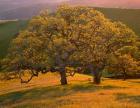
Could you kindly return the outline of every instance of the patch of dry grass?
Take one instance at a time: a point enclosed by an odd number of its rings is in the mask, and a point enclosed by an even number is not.
[[[35,78],[28,84],[20,84],[19,80],[14,80],[2,82],[0,82],[0,104],[1,108],[140,108],[140,80],[130,80],[124,81],[120,80],[102,79],[103,80],[101,85],[97,86],[92,84],[90,79],[92,79],[92,77],[90,76],[77,74],[73,77],[69,77],[68,80],[69,80],[69,84],[65,86],[61,86],[59,82],[60,78],[58,74],[56,74],[49,73],[45,75],[41,75],[37,78]]]

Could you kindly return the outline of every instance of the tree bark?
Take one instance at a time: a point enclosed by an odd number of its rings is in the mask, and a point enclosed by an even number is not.
[[[123,69],[123,79],[124,81],[128,78],[126,78],[127,76],[126,71],[127,70]]]
[[[96,84],[100,84],[101,82],[101,72],[100,72],[96,70],[95,72],[94,70],[94,83]]]
[[[67,85],[68,84],[67,81],[66,73],[65,69],[60,69],[60,73],[61,81],[60,79],[61,85]]]
[[[93,83],[96,84],[100,84],[101,82],[101,72],[97,70],[99,69],[94,68],[91,64],[89,67],[91,72],[93,76]]]

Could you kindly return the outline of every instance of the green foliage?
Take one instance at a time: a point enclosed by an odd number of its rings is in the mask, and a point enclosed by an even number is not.
[[[130,55],[126,54],[125,55],[121,55],[113,57],[112,58],[111,62],[110,60],[110,65],[107,67],[108,71],[112,72],[113,73],[114,73],[116,78],[120,76],[125,80],[129,77],[127,76],[132,76],[136,75],[136,74],[139,70],[139,65],[138,67],[139,63]]]
[[[57,68],[60,73],[61,77],[61,84],[67,84],[66,73],[65,69],[67,66],[71,67],[75,67],[75,64],[78,63],[80,67],[89,66],[91,71],[94,75],[94,81],[96,84],[100,84],[102,72],[108,63],[107,62],[111,55],[115,55],[123,49],[129,46],[134,47],[137,42],[137,37],[134,32],[125,25],[120,22],[112,22],[108,19],[101,13],[97,11],[92,8],[84,7],[71,7],[64,5],[59,7],[57,11],[54,15],[50,15],[45,11],[40,14],[40,15],[33,18],[30,23],[28,29],[20,33],[18,37],[12,41],[9,55],[7,57],[9,66],[7,67],[12,67],[12,69],[17,70],[25,69],[34,70],[38,72],[43,71],[40,69],[51,69],[52,67]],[[133,57],[128,64],[133,63]],[[121,59],[127,59],[124,55]],[[127,62],[120,62],[121,65]]]
[[[140,35],[139,30],[140,32],[140,22],[139,24],[140,14],[139,15],[140,10],[138,9],[121,9],[105,8],[94,8],[102,12],[105,16],[113,21],[120,21],[122,22],[131,28],[135,31],[137,35]],[[0,34],[3,34],[1,35],[0,36],[0,58],[6,57],[5,56],[7,53],[8,46],[10,42],[16,35],[21,29],[26,27],[28,21],[23,21],[11,22],[11,21],[6,23],[0,24]],[[2,41],[1,39],[2,37]]]

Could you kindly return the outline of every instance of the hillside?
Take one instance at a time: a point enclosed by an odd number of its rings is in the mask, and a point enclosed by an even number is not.
[[[16,19],[12,20],[13,18],[9,20],[0,20],[0,108],[140,108],[140,64],[139,66],[140,61],[139,57],[140,53],[139,42],[140,38],[135,35],[131,30],[121,23],[117,24],[113,21],[121,21],[134,30],[140,36],[139,25],[139,13],[140,9],[120,9],[89,7],[74,7],[64,6],[54,12],[49,14],[45,12],[33,19],[22,16],[23,20]],[[30,7],[28,9],[25,5],[25,9],[19,8],[19,11],[21,15],[27,15],[26,12]],[[104,13],[106,17],[98,11],[94,11],[94,9],[98,10]],[[18,14],[8,13],[15,16]],[[12,48],[9,53],[8,47]],[[20,10],[23,9],[24,14]],[[60,2],[61,0],[56,0]],[[3,61],[2,59],[6,57]],[[32,18],[32,14],[30,14]]]
[[[105,14],[106,18],[107,16],[108,18],[113,20],[114,21],[120,21],[127,25],[128,26],[136,32],[136,34],[140,36],[140,19],[139,21],[140,17],[140,9],[119,9],[115,8],[117,9],[113,8],[94,8],[100,11]]]
[[[36,15],[43,9],[48,9],[52,11],[54,11],[56,8],[60,3],[61,2],[63,1],[59,0],[55,0],[53,1],[47,0],[35,0],[37,1],[31,0],[22,0],[24,1],[18,0],[2,0],[0,4],[0,19],[5,19],[3,20],[8,19],[8,20],[11,19],[9,20],[14,19],[28,19]]]
[[[140,85],[140,80],[129,80],[125,81],[119,80],[103,79],[102,78],[103,82],[100,86],[94,85],[90,82],[91,76],[77,74],[73,77],[69,77],[69,85],[64,86],[60,86],[59,83],[59,76],[57,73],[53,74],[49,73],[45,75],[39,75],[39,77],[38,78],[34,78],[30,83],[26,84],[22,84],[17,80],[4,81],[0,81],[0,106],[3,108],[56,108],[139,108],[140,106],[140,88],[139,83]]]
[[[136,32],[137,35],[140,35],[140,20],[139,22],[140,16],[140,9],[122,9],[106,8],[94,8],[100,11],[105,14],[105,16],[114,21],[120,21],[127,25]],[[0,54],[0,58],[4,57],[4,56],[6,53],[10,40],[12,40],[16,33],[17,34],[23,27],[24,29],[27,24],[27,22],[25,21],[18,21],[14,22],[9,22],[1,24],[0,25],[0,52],[1,50]],[[17,15],[13,14],[14,17]],[[21,13],[20,13],[21,15],[23,14]],[[26,10],[25,13],[27,12]]]
[[[136,32],[137,35],[140,35],[140,23],[138,23],[140,18],[140,9],[122,9],[106,8],[94,8],[100,11],[105,14],[105,16],[109,18],[114,21],[120,21],[127,25]],[[8,22],[1,24],[0,25],[0,48],[1,52],[0,53],[0,57],[1,59],[4,55],[5,57],[6,51],[8,47],[9,42],[15,35],[16,34],[27,25],[27,22],[25,21],[13,21],[15,22],[11,21],[13,22]]]
[[[0,5],[0,19],[26,19],[31,18],[31,17],[36,15],[43,9],[48,9],[52,11],[53,11],[59,6],[57,5],[63,4],[78,5],[90,6],[95,7],[115,8],[119,8],[134,9],[139,9],[140,7],[140,1],[138,0],[119,0],[115,1],[109,0],[51,0],[36,0],[34,3],[34,0],[23,0],[25,1],[17,0],[1,0]]]
[[[0,23],[0,58],[3,58],[6,54],[10,41],[18,34],[20,30],[24,29],[27,25],[27,21],[5,21],[7,22]]]
[[[87,5],[85,6],[89,5],[88,6],[100,7],[113,8],[125,8],[130,9],[134,8],[132,9],[140,8],[140,1],[138,0],[68,0],[69,3],[73,5],[85,5],[83,6]]]
[[[55,10],[57,6],[57,4],[36,4],[34,5],[26,6],[14,8],[14,9],[4,11],[0,12],[0,19],[5,19],[3,20],[8,19],[8,20],[11,19],[22,19],[23,20],[31,18],[34,16],[38,15],[39,14],[41,10],[43,10],[47,9],[51,11],[51,12]]]

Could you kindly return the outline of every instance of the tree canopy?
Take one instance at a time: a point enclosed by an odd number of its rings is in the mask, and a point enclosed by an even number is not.
[[[55,13],[50,15],[47,11],[43,11],[40,15],[35,17],[31,20],[27,30],[21,32],[17,38],[12,41],[10,49],[6,59],[10,69],[18,71],[27,69],[32,71],[32,76],[33,76],[39,73],[37,72],[57,71],[60,73],[61,79],[61,84],[63,85],[67,84],[67,78],[66,67],[74,67],[76,68],[81,67],[85,67],[89,68],[94,77],[94,83],[99,84],[101,80],[102,72],[106,66],[111,67],[113,63],[112,61],[110,66],[109,60],[115,56],[118,62],[116,63],[123,67],[123,64],[128,66],[124,66],[126,71],[132,71],[126,67],[137,67],[137,62],[135,62],[135,57],[139,58],[138,53],[134,54],[132,50],[139,47],[136,45],[138,38],[134,32],[125,25],[120,22],[113,22],[108,19],[101,13],[97,11],[92,8],[84,7],[72,7],[64,5],[59,7]],[[132,56],[125,55],[129,53]],[[119,57],[116,57],[119,52]]]

